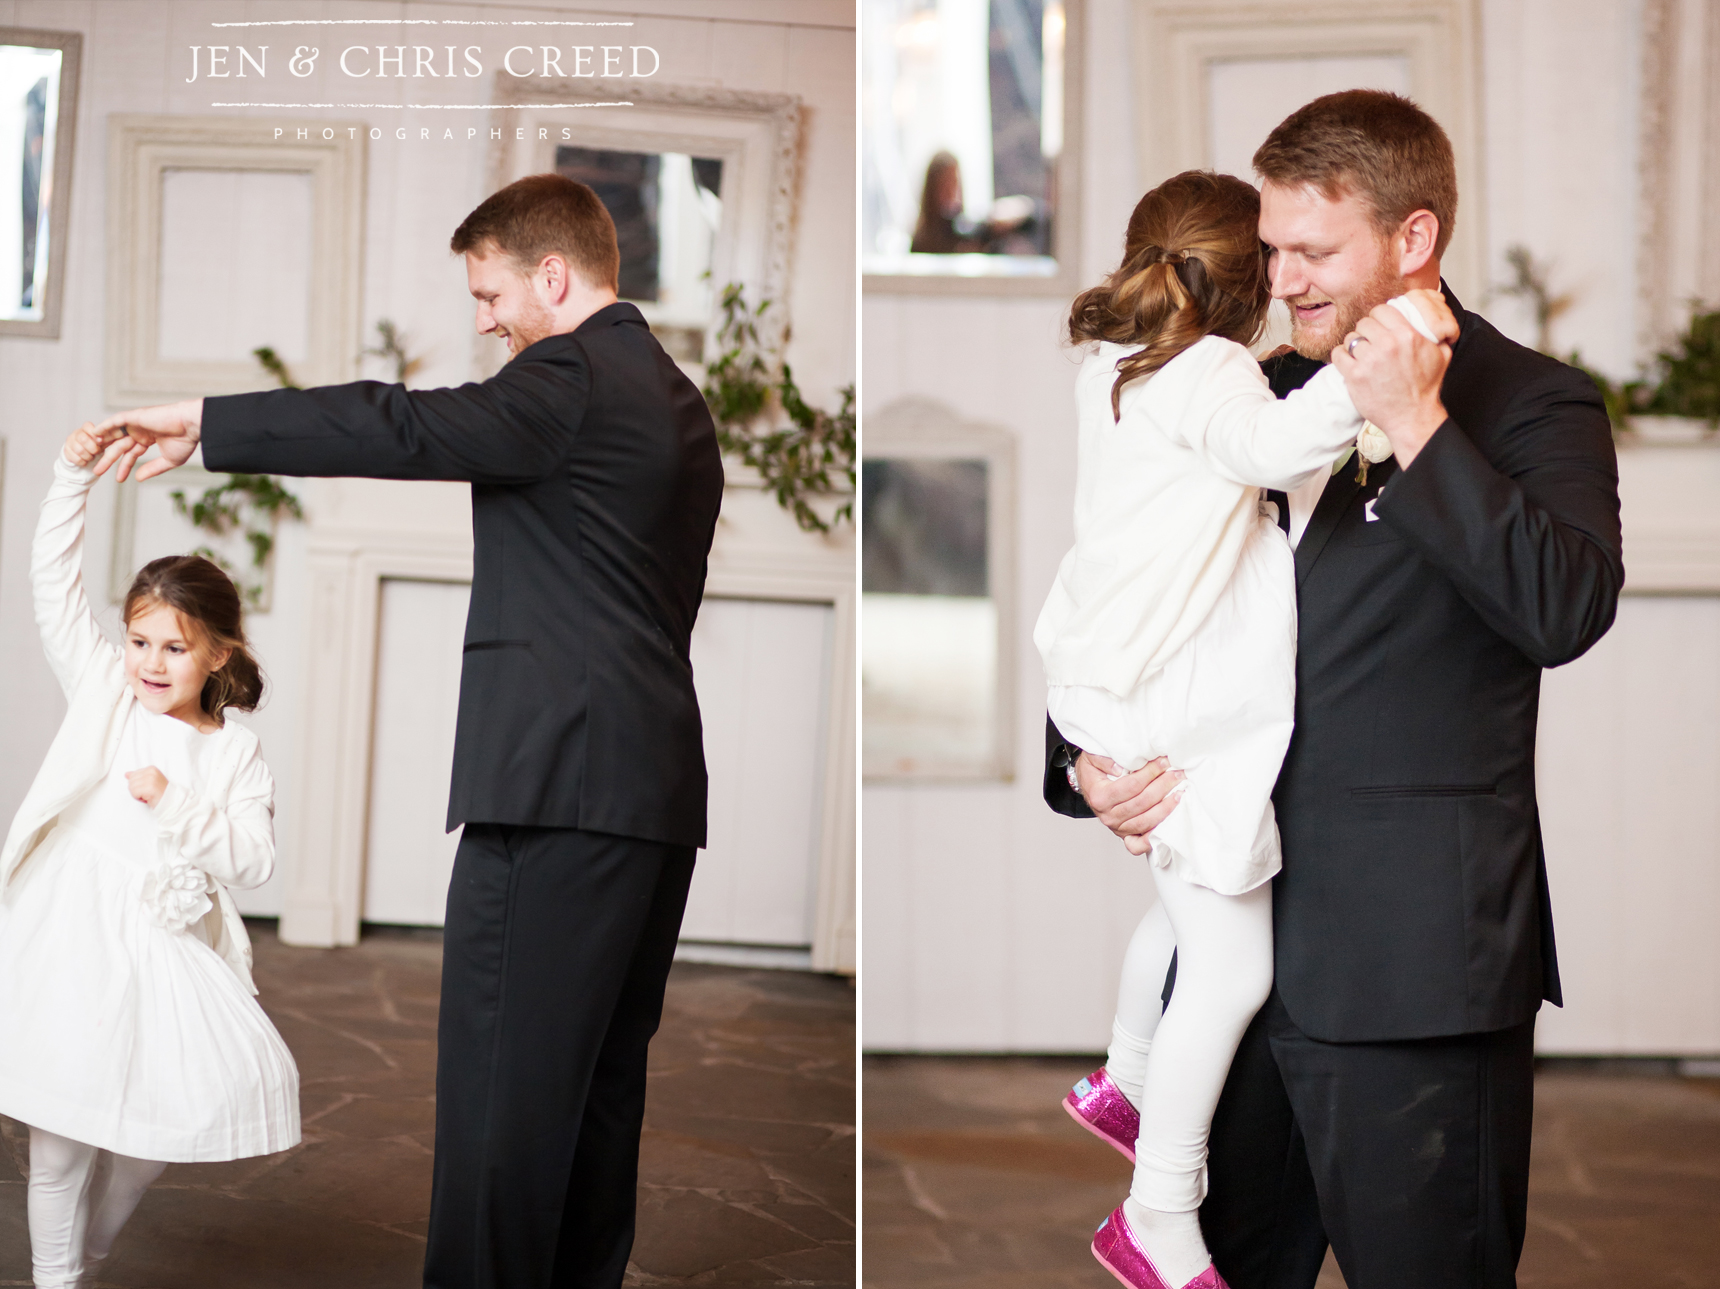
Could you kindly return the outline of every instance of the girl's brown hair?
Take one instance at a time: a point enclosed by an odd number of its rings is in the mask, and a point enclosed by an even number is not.
[[[244,634],[242,601],[232,580],[216,564],[198,555],[177,555],[151,561],[138,572],[123,602],[122,621],[128,625],[137,613],[153,604],[174,609],[188,630],[198,637],[193,643],[212,655],[229,650],[227,661],[207,677],[200,699],[204,712],[220,722],[226,707],[252,712],[261,700],[265,684],[259,665],[249,651]]]
[[[1119,363],[1111,400],[1115,419],[1120,419],[1120,392],[1128,382],[1154,373],[1178,354],[1209,334],[1247,345],[1259,335],[1271,299],[1258,231],[1259,195],[1251,185],[1237,177],[1190,170],[1168,180],[1142,197],[1128,221],[1123,262],[1103,283],[1075,298],[1068,329],[1071,342],[1107,341],[1143,347]]]

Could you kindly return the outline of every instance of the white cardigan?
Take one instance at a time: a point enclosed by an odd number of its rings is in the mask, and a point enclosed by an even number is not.
[[[1065,556],[1034,632],[1050,685],[1098,687],[1124,698],[1163,666],[1200,626],[1235,570],[1246,538],[1259,516],[1259,487],[1293,491],[1354,443],[1363,424],[1337,371],[1328,366],[1284,400],[1275,398],[1256,360],[1240,344],[1209,335],[1178,354],[1154,374],[1123,387],[1119,420],[1113,420],[1111,393],[1118,363],[1137,348],[1101,342],[1082,364],[1077,380],[1078,441],[1074,547]]]
[[[55,460],[54,481],[44,501],[32,549],[31,574],[36,616],[48,661],[68,699],[69,710],[11,826],[0,854],[0,889],[11,880],[21,864],[45,842],[63,812],[109,774],[124,725],[136,699],[124,676],[123,653],[100,632],[80,580],[85,507],[95,474],[60,457]],[[274,868],[273,783],[253,733],[231,724],[199,794],[171,782],[153,809],[163,863],[182,858],[205,873],[212,906],[202,921],[203,936],[254,994],[251,944],[227,887],[249,888],[265,882]]]

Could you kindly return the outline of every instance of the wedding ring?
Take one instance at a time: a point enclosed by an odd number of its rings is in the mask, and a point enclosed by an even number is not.
[[[1355,346],[1361,342],[1366,342],[1366,336],[1354,335],[1346,342],[1346,351],[1353,359]]]

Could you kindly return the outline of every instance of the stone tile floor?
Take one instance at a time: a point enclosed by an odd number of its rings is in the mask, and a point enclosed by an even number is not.
[[[1075,1126],[1058,1105],[1070,1085],[1098,1063],[1092,1059],[870,1057],[863,1065],[866,1131],[863,1170],[864,1284],[882,1289],[1114,1289],[1114,1282],[1087,1252],[1092,1230],[1128,1190],[1128,1162]],[[1517,1283],[1524,1289],[1715,1289],[1720,1286],[1720,1079],[1687,1079],[1547,1064],[1538,1075],[1528,1232]],[[1318,1289],[1342,1289],[1343,1279],[1330,1255]]]
[[[391,930],[368,933],[356,949],[316,950],[283,947],[268,924],[253,925],[260,997],[301,1066],[305,1141],[281,1155],[226,1164],[170,1166],[122,1235],[97,1284],[105,1289],[405,1289],[420,1284],[432,1161],[435,1037],[440,959],[439,933]],[[672,971],[662,1027],[653,1045],[641,1172],[639,1231],[627,1282],[633,1285],[852,1285],[854,1281],[854,991],[850,981],[804,973],[679,964]],[[26,1133],[5,1120],[0,1158],[0,1286],[31,1284],[25,1209]]]

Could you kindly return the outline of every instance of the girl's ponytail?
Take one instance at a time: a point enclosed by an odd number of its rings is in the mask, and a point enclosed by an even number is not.
[[[1102,284],[1079,295],[1072,305],[1068,331],[1072,342],[1108,341],[1142,347],[1119,363],[1111,399],[1114,417],[1120,420],[1120,392],[1129,381],[1152,374],[1202,337],[1213,333],[1246,345],[1259,334],[1270,299],[1258,229],[1259,197],[1253,186],[1233,177],[1192,170],[1172,178],[1143,197],[1132,214],[1126,235],[1124,261]]]

